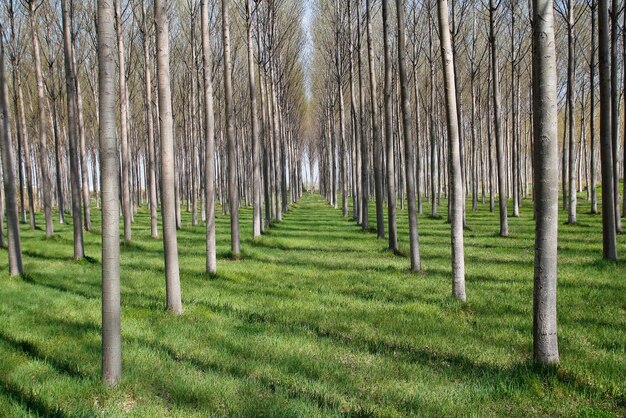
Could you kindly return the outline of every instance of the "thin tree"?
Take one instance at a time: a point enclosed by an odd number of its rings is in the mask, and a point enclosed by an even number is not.
[[[149,188],[149,199],[151,226],[151,238],[158,238],[157,213],[156,159],[155,144],[154,125],[152,103],[152,81],[150,67],[149,44],[150,36],[148,26],[148,20],[146,16],[145,2],[141,0],[143,47],[144,61],[145,95],[146,128],[147,132],[148,152]]]
[[[119,74],[119,88],[120,126],[122,177],[122,203],[124,227],[124,241],[131,241],[132,235],[131,223],[132,217],[132,213],[130,193],[130,166],[128,136],[128,107],[126,77],[126,70],[121,9],[121,0],[115,0],[115,15],[118,46]]]
[[[463,180],[461,171],[460,150],[460,143],[458,129],[455,79],[454,74],[454,65],[448,16],[448,0],[438,0],[438,11],[441,55],[444,72],[444,79],[448,136],[449,142],[448,146],[450,179],[450,205],[452,268],[453,279],[452,284],[453,295],[462,302],[466,302],[465,283],[464,245],[463,228],[463,204],[464,200],[463,189]]]
[[[2,155],[2,165],[4,169],[3,184],[4,182],[4,191],[6,198],[6,211],[7,221],[8,243],[9,272],[11,276],[20,276],[23,272],[21,245],[18,211],[16,198],[13,148],[11,142],[11,135],[9,117],[9,99],[8,84],[6,79],[5,70],[4,29],[0,22],[0,133],[0,151]]]
[[[77,143],[78,137],[76,75],[75,71],[72,44],[71,21],[70,10],[67,4],[67,0],[61,0],[63,34],[64,56],[67,102],[66,100],[67,112],[70,171],[70,181],[72,212],[74,243],[74,260],[81,260],[84,256],[83,229],[81,207],[81,193],[80,166]]]
[[[414,143],[411,134],[411,118],[410,95],[408,81],[406,57],[405,18],[405,10],[402,0],[396,0],[397,18],[398,56],[398,62],[400,82],[401,111],[402,121],[402,131],[404,139],[405,165],[405,172],[406,180],[409,232],[410,253],[411,267],[411,271],[420,271],[421,267],[416,200],[416,176],[419,177],[419,172],[415,174],[415,158]]]
[[[600,146],[602,185],[602,207],[603,229],[603,258],[610,260],[617,260],[615,201],[614,200],[612,133],[611,114],[611,83],[608,6],[608,0],[598,0],[599,66],[600,98]]]
[[[223,71],[225,91],[225,111],[227,130],[228,177],[228,196],[230,212],[231,240],[231,254],[234,259],[240,256],[240,250],[239,215],[238,213],[239,203],[237,177],[237,155],[235,133],[235,119],[233,99],[232,74],[231,45],[230,34],[229,0],[222,0],[222,28],[224,55],[223,64]]]
[[[504,158],[503,139],[501,117],[501,107],[499,66],[497,56],[498,52],[498,48],[495,30],[495,13],[498,7],[495,3],[495,0],[489,0],[489,16],[491,55],[492,91],[494,119],[495,139],[496,144],[498,193],[500,216],[500,236],[504,237],[508,236],[507,201]]]
[[[534,156],[535,214],[536,220],[535,229],[534,294],[534,319],[533,324],[534,358],[537,363],[544,365],[558,363],[559,359],[557,333],[557,320],[556,303],[557,281],[558,186],[557,93],[556,56],[554,32],[553,0],[533,0],[533,70],[532,77]]]
[[[44,86],[41,64],[39,39],[38,36],[38,27],[37,6],[35,0],[28,0],[32,42],[33,48],[33,56],[37,88],[38,120],[39,142],[39,152],[41,176],[40,186],[42,189],[44,212],[46,227],[46,237],[51,238],[54,234],[52,215],[52,195],[51,197],[52,186],[50,180],[47,150],[47,134]]]
[[[175,314],[182,314],[182,308],[176,226],[176,204],[175,185],[176,179],[173,126],[172,103],[170,77],[169,23],[166,0],[155,0],[154,5],[156,36],[157,64],[158,95],[161,147],[161,158],[162,164],[161,179],[163,239],[166,282],[166,309]]]
[[[370,94],[371,118],[372,136],[374,147],[373,163],[374,167],[375,193],[377,226],[377,237],[382,239],[385,235],[384,228],[383,205],[383,191],[382,154],[382,143],[379,123],[378,100],[377,90],[376,73],[374,66],[374,61],[371,11],[371,0],[366,0],[367,49],[367,53],[369,72]]]
[[[253,238],[261,236],[261,183],[259,127],[258,115],[255,67],[252,36],[252,22],[253,0],[246,0],[246,18],[247,40],[248,70],[248,77],[250,97],[250,110],[251,124],[252,144],[253,184],[252,188],[253,192]]]
[[[394,88],[392,79],[391,44],[389,9],[389,1],[382,1],[383,30],[384,62],[384,125],[386,145],[386,160],[387,190],[388,230],[389,249],[393,251],[398,251],[396,212],[397,203],[395,181],[395,163],[394,146],[393,123],[393,111],[392,96]],[[375,101],[373,99],[373,106],[377,106]]]
[[[116,100],[114,75],[115,71],[115,37],[113,0],[99,0],[97,20],[99,91],[99,123],[100,173],[102,192],[102,359],[102,377],[107,385],[114,386],[121,380],[121,356],[120,272],[119,207],[118,155],[117,150],[115,109]]]
[[[209,32],[209,13],[208,0],[202,0],[201,7],[201,27],[202,33],[204,92],[205,104],[204,122],[205,146],[205,160],[204,164],[206,213],[206,271],[213,274],[217,272],[216,259],[215,216],[215,148],[213,98],[212,73],[212,56]]]

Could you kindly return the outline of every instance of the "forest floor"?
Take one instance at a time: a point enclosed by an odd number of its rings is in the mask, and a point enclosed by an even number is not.
[[[222,214],[217,218],[218,273],[214,278],[205,276],[205,228],[201,225],[193,227],[187,212],[178,237],[185,315],[176,317],[164,312],[165,289],[161,241],[149,238],[149,215],[144,209],[136,215],[132,243],[122,247],[123,380],[117,388],[105,389],[100,380],[100,252],[99,211],[93,209],[94,231],[85,235],[88,260],[72,262],[72,225],[56,225],[56,239],[44,240],[42,231],[21,227],[26,276],[8,279],[5,252],[0,261],[0,416],[115,416],[125,414],[140,416],[234,415],[239,416],[405,415],[626,416],[626,264],[601,261],[601,216],[588,214],[588,203],[581,200],[578,225],[565,225],[566,214],[561,211],[559,231],[559,271],[558,310],[561,366],[543,371],[532,366],[533,221],[531,204],[525,200],[520,218],[509,218],[511,238],[498,238],[498,216],[483,205],[475,212],[468,207],[465,239],[468,303],[462,306],[451,298],[449,227],[444,220],[420,215],[420,244],[424,273],[408,272],[409,258],[386,251],[387,241],[361,229],[318,196],[306,195],[259,240],[243,240],[241,260],[229,260],[229,219]],[[408,251],[406,211],[398,211],[401,254]],[[251,236],[251,212],[241,211],[242,237]],[[626,257],[626,236],[619,236],[619,255]],[[372,207],[370,225],[376,223]]]

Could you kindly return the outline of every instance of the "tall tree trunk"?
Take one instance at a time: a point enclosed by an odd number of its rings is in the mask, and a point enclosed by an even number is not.
[[[363,66],[362,61],[362,49],[361,14],[359,8],[356,13],[357,17],[357,30],[358,66],[357,70],[359,90],[359,118],[358,116],[359,127],[358,127],[361,140],[361,189],[362,197],[361,208],[362,230],[366,232],[369,228],[369,196],[370,192],[369,171],[369,147],[368,138],[366,134],[364,120],[365,98],[362,71]],[[356,5],[360,5],[359,1]]]
[[[567,24],[568,30],[568,60],[567,83],[567,98],[569,111],[568,116],[569,161],[568,176],[568,193],[569,197],[568,210],[568,224],[576,224],[576,218],[577,193],[576,184],[576,155],[574,134],[575,98],[575,67],[574,34],[574,4],[573,0],[568,0],[568,20]]]
[[[380,119],[378,109],[377,87],[376,74],[374,66],[372,25],[371,16],[371,0],[366,0],[367,38],[367,49],[369,73],[371,110],[372,115],[371,119],[374,149],[374,153],[373,157],[374,163],[375,189],[376,206],[377,228],[377,237],[382,239],[385,235],[384,228],[383,201],[382,144],[380,129]]]
[[[6,199],[6,214],[7,220],[9,272],[11,276],[20,276],[23,272],[21,244],[17,203],[16,199],[15,180],[13,148],[11,142],[11,135],[9,119],[9,99],[8,84],[6,79],[4,53],[4,33],[2,25],[0,25],[0,151],[2,155],[2,164],[4,168],[4,173],[3,180]]]
[[[47,150],[47,137],[46,116],[43,78],[41,66],[40,49],[38,37],[37,20],[36,10],[37,6],[35,0],[29,0],[29,14],[31,26],[31,33],[33,48],[33,58],[34,62],[37,87],[38,104],[39,154],[40,160],[41,180],[38,185],[42,190],[44,211],[46,227],[46,237],[51,238],[54,234],[52,215],[52,200],[51,193],[52,187],[49,172]]]
[[[615,228],[618,233],[622,232],[620,212],[619,189],[619,159],[618,155],[619,149],[619,120],[620,116],[619,107],[619,98],[617,84],[618,71],[617,52],[617,44],[618,40],[617,33],[619,29],[618,24],[618,19],[621,8],[621,2],[618,0],[613,0],[610,12],[611,23],[610,58],[611,112],[611,130],[612,152],[613,184],[614,215],[615,219]]]
[[[598,210],[597,207],[597,196],[595,163],[595,137],[596,139],[595,130],[595,78],[596,54],[596,16],[597,4],[596,0],[592,0],[590,5],[591,11],[591,54],[589,72],[590,70],[590,163],[591,199],[591,213],[596,214]]]
[[[438,7],[439,27],[442,63],[444,71],[444,82],[445,90],[447,123],[449,143],[448,145],[450,174],[450,194],[452,270],[452,287],[453,295],[462,302],[466,302],[463,225],[463,179],[461,171],[459,129],[457,118],[456,90],[454,74],[454,59],[452,51],[448,18],[448,5],[447,0],[438,0]]]
[[[217,271],[215,227],[215,176],[215,136],[214,129],[215,125],[213,105],[212,64],[212,58],[211,43],[209,29],[209,0],[202,0],[201,7],[201,13],[203,60],[204,96],[205,103],[204,114],[205,157],[204,170],[206,210],[206,272],[214,275]]]
[[[497,7],[494,0],[490,0],[489,7],[490,40],[491,46],[491,65],[492,77],[493,103],[495,130],[496,151],[498,171],[498,186],[500,217],[500,236],[504,237],[508,236],[507,201],[507,197],[505,179],[506,174],[505,172],[503,143],[501,121],[501,105],[499,79],[499,70],[497,56],[498,51],[497,46],[495,28],[495,14]]]
[[[405,10],[402,0],[396,0],[397,18],[398,58],[400,85],[401,109],[403,136],[404,140],[405,168],[408,214],[411,269],[411,271],[421,271],[421,261],[419,247],[419,239],[416,200],[415,169],[414,163],[415,159],[414,143],[411,134],[411,122],[410,95],[408,81],[406,58],[405,31]]]
[[[252,183],[253,195],[253,238],[259,237],[261,233],[261,168],[259,132],[256,79],[252,34],[252,22],[253,4],[252,0],[246,0],[246,14],[248,66],[248,75],[250,98],[250,107],[252,143],[253,185]]]
[[[74,241],[74,260],[81,260],[84,256],[83,230],[81,207],[81,194],[80,163],[77,145],[78,140],[78,136],[76,76],[74,65],[72,46],[71,21],[70,11],[67,5],[67,0],[61,0],[65,70],[66,83],[68,126],[68,137],[70,158],[70,180]]]
[[[535,362],[544,365],[558,363],[559,359],[557,336],[556,296],[557,288],[558,185],[557,92],[556,56],[554,34],[553,2],[549,0],[533,0],[533,110],[534,160],[534,179],[536,208],[534,278],[534,314],[533,329]]]
[[[176,180],[172,104],[170,76],[169,25],[166,0],[154,0],[155,13],[158,89],[159,112],[162,168],[161,173],[161,179],[163,239],[166,282],[166,309],[175,314],[182,314],[182,308],[176,226],[176,197],[175,186]]]
[[[239,201],[237,179],[237,165],[235,131],[235,120],[233,98],[232,73],[230,29],[229,8],[229,0],[222,0],[222,22],[224,53],[223,67],[225,92],[225,113],[227,128],[228,173],[228,194],[230,211],[231,239],[231,254],[233,258],[238,258],[240,254],[239,216],[238,210],[239,208]]]
[[[102,374],[104,382],[111,387],[120,382],[122,365],[121,352],[120,262],[119,225],[119,198],[118,161],[115,108],[115,82],[114,78],[115,68],[114,52],[115,38],[113,0],[98,0],[98,62],[99,84],[99,119],[100,165],[102,184]]]
[[[598,0],[598,24],[599,46],[599,68],[600,90],[600,139],[602,186],[603,248],[603,258],[610,260],[617,260],[616,228],[614,199],[613,164],[611,110],[611,82],[608,9],[608,0]]]
[[[148,26],[148,20],[146,16],[145,2],[141,1],[142,19],[143,42],[144,64],[145,92],[145,102],[146,122],[148,149],[149,193],[149,199],[151,226],[151,238],[158,238],[157,212],[156,161],[154,123],[152,109],[152,84],[150,66],[149,43],[150,36]]]
[[[121,0],[115,0],[115,10],[116,26],[118,46],[119,74],[119,89],[120,123],[121,153],[122,175],[122,205],[124,225],[124,241],[131,241],[132,235],[131,223],[132,215],[132,211],[130,197],[130,167],[128,137],[128,108],[126,77],[125,73],[126,71],[124,47],[121,13]]]
[[[389,247],[392,251],[398,251],[396,215],[397,201],[395,182],[395,164],[394,147],[392,97],[393,93],[391,50],[390,21],[387,1],[382,1],[383,28],[384,64],[384,123],[386,146],[386,162],[387,184],[388,233]]]

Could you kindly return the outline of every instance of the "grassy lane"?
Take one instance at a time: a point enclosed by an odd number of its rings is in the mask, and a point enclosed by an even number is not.
[[[217,217],[218,276],[204,275],[204,227],[193,227],[187,213],[179,237],[184,315],[176,318],[164,312],[165,292],[161,241],[149,238],[149,214],[143,210],[136,215],[132,242],[122,248],[123,359],[124,375],[121,385],[108,391],[100,385],[100,232],[86,233],[86,253],[91,259],[73,263],[71,225],[58,226],[55,240],[44,240],[42,232],[22,227],[26,275],[19,280],[0,275],[0,416],[46,415],[67,416],[120,415],[126,413],[138,416],[223,415],[254,416],[398,415],[623,415],[626,408],[626,264],[601,262],[601,217],[579,212],[578,226],[560,225],[559,332],[562,364],[557,370],[539,371],[532,366],[532,284],[533,234],[532,207],[525,201],[520,218],[510,218],[511,238],[497,238],[498,218],[485,207],[467,214],[466,249],[468,305],[461,306],[451,298],[449,227],[443,220],[420,217],[420,241],[425,272],[416,275],[408,272],[408,258],[386,251],[386,241],[364,232],[317,196],[307,195],[259,240],[243,239],[241,261],[229,261],[229,217]],[[406,212],[399,211],[400,252],[408,250]],[[251,211],[242,211],[242,237],[251,237]],[[620,235],[618,252],[626,257],[626,240]],[[94,225],[99,226],[99,212],[93,211]],[[7,271],[5,252],[0,267]]]

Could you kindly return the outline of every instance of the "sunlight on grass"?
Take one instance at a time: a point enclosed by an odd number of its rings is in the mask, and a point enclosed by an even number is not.
[[[123,383],[107,390],[100,384],[100,233],[85,233],[85,251],[93,262],[72,262],[72,225],[55,225],[57,240],[41,240],[42,233],[22,225],[25,277],[9,279],[5,251],[0,263],[0,415],[80,416],[133,414],[138,416],[223,415],[247,416],[404,415],[623,415],[626,405],[626,264],[601,262],[601,216],[588,214],[581,198],[578,225],[564,225],[564,212],[559,227],[559,340],[562,363],[557,369],[539,370],[532,365],[532,302],[534,225],[531,204],[525,200],[519,218],[509,218],[511,238],[497,238],[498,217],[483,206],[467,213],[466,250],[468,304],[460,305],[451,297],[449,225],[443,219],[419,218],[421,252],[425,271],[416,275],[408,271],[409,259],[386,251],[386,241],[364,232],[317,196],[307,195],[259,240],[243,239],[241,261],[229,260],[229,219],[220,215],[217,220],[218,274],[213,278],[204,274],[205,232],[203,225],[192,227],[190,214],[185,213],[178,236],[185,315],[176,318],[164,312],[165,292],[161,241],[150,238],[149,214],[143,209],[135,217],[132,242],[122,246]],[[398,211],[400,248],[409,249],[406,211]],[[241,212],[242,237],[251,237],[251,210]],[[626,256],[626,239],[619,235],[618,253]],[[93,209],[92,220],[98,229],[100,212]]]

